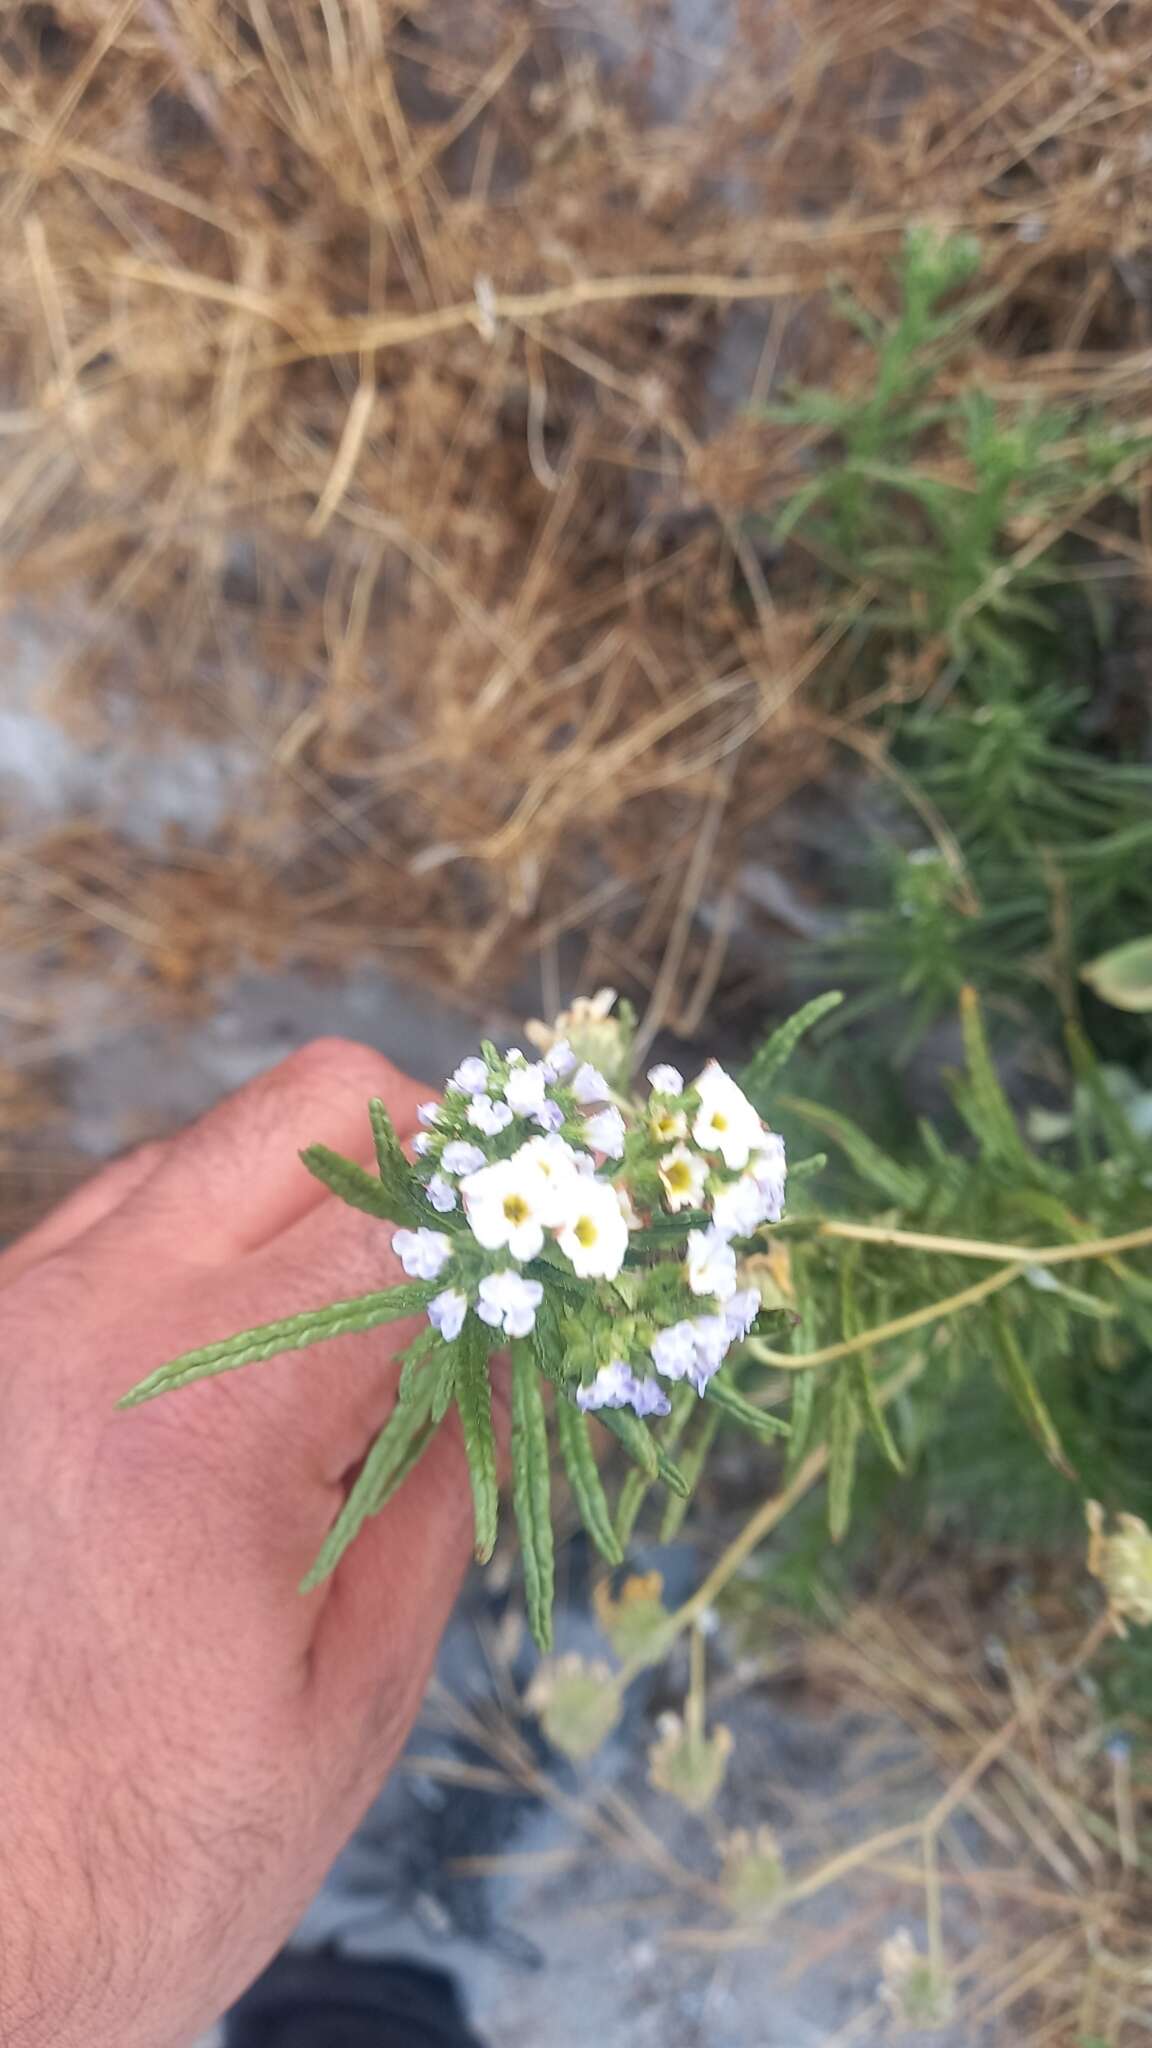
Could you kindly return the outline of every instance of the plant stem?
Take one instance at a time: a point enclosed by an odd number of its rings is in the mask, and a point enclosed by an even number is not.
[[[894,1228],[823,1219],[811,1233],[811,1239],[833,1238],[976,1259],[1017,1262],[1024,1266],[1046,1266],[1107,1257],[1117,1253],[1152,1246],[1152,1225],[1108,1238],[1036,1247],[913,1232]],[[810,1219],[795,1219],[809,1225]]]
[[[804,1370],[866,1350],[978,1303],[1020,1278],[1025,1270],[1024,1265],[1014,1264],[959,1291],[857,1335],[808,1353],[783,1353],[772,1349],[758,1339],[749,1339],[745,1348],[760,1361],[785,1370]]]
[[[778,1526],[824,1474],[828,1457],[827,1446],[821,1445],[810,1453],[783,1491],[765,1501],[723,1553],[694,1594],[669,1616],[661,1647],[665,1654],[678,1636],[709,1606],[760,1543]],[[877,1400],[882,1407],[911,1385],[923,1371],[927,1360],[921,1354],[877,1390]],[[620,1693],[639,1672],[654,1661],[654,1644],[642,1656],[629,1660],[616,1675],[615,1683]]]

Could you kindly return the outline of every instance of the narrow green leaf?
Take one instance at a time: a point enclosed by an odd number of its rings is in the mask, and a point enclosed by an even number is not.
[[[306,1594],[325,1580],[334,1570],[367,1519],[379,1513],[422,1456],[436,1430],[429,1417],[431,1385],[426,1383],[407,1401],[399,1400],[390,1418],[376,1438],[344,1506],[299,1590]]]
[[[386,1183],[375,1178],[359,1165],[323,1145],[314,1144],[300,1153],[302,1162],[310,1173],[349,1206],[382,1219],[404,1224],[417,1221],[423,1212],[408,1180]]]
[[[1066,1455],[1059,1433],[1032,1371],[1025,1358],[1010,1316],[1000,1304],[995,1304],[1000,1346],[1000,1363],[1005,1381],[1020,1413],[1050,1462],[1066,1477],[1074,1480],[1076,1475]]]
[[[790,1189],[817,1175],[827,1167],[828,1155],[822,1151],[789,1164],[788,1173],[788,1183]]]
[[[966,986],[961,992],[961,1021],[967,1071],[965,1083],[955,1089],[957,1105],[987,1157],[1032,1162],[1015,1117],[1001,1084],[989,1048],[979,999],[974,989]]]
[[[512,1428],[511,1443],[514,1507],[520,1535],[529,1622],[537,1645],[545,1654],[552,1648],[552,1617],[554,1594],[554,1552],[550,1492],[550,1451],[540,1378],[530,1343],[519,1339],[512,1344]]]
[[[828,1524],[832,1541],[840,1542],[849,1524],[855,1475],[858,1428],[857,1410],[849,1359],[837,1367],[832,1381],[828,1447]]]
[[[487,1327],[474,1315],[469,1314],[453,1347],[456,1353],[456,1400],[461,1418],[473,1495],[475,1530],[475,1556],[480,1563],[487,1562],[494,1550],[498,1523],[498,1491],[495,1444],[491,1410],[491,1391],[488,1369],[489,1348]]]
[[[650,1479],[658,1478],[674,1492],[686,1496],[686,1486],[682,1475],[676,1466],[659,1448],[654,1438],[640,1419],[629,1410],[604,1408],[597,1411],[598,1420],[614,1434],[634,1461]]]
[[[434,1425],[439,1426],[455,1398],[459,1360],[457,1342],[445,1345],[438,1361],[438,1369],[433,1385],[431,1416]]]
[[[698,1484],[722,1418],[720,1410],[714,1406],[705,1409],[698,1428],[681,1454],[678,1462],[686,1483],[687,1493],[683,1496],[669,1493],[659,1533],[661,1543],[671,1543],[678,1533]]]
[[[653,1483],[641,1469],[634,1467],[625,1476],[618,1496],[614,1527],[615,1536],[619,1545],[626,1548],[630,1542],[639,1515]]]
[[[750,1432],[762,1438],[788,1436],[790,1426],[777,1416],[752,1404],[729,1383],[721,1373],[712,1378],[706,1385],[704,1398],[712,1403]]]
[[[410,1186],[413,1177],[411,1168],[406,1158],[386,1107],[381,1099],[373,1098],[369,1104],[369,1113],[379,1174],[382,1184],[391,1191]]]
[[[421,1312],[437,1290],[436,1283],[414,1282],[271,1322],[189,1352],[160,1367],[121,1398],[119,1408],[129,1408],[196,1381],[345,1334],[359,1332]]]
[[[419,1332],[402,1356],[402,1368],[398,1391],[398,1399],[403,1403],[412,1397],[418,1381],[422,1378],[434,1382],[435,1376],[433,1370],[423,1371],[430,1357],[443,1346],[443,1340],[434,1328],[428,1326]]]
[[[623,1559],[621,1543],[613,1529],[610,1510],[596,1463],[586,1416],[567,1397],[559,1397],[555,1404],[557,1431],[562,1458],[573,1497],[583,1525],[599,1551],[610,1565],[619,1565]]]
[[[818,1103],[802,1098],[786,1096],[781,1099],[781,1106],[814,1126],[841,1147],[860,1176],[891,1199],[906,1207],[915,1206],[924,1198],[925,1182],[923,1174],[892,1159],[851,1119]]]
[[[856,1352],[845,1362],[849,1368],[860,1421],[869,1432],[883,1455],[898,1473],[903,1474],[905,1467],[904,1460],[878,1399],[872,1373],[869,1367],[868,1354]]]
[[[792,1476],[807,1453],[811,1442],[817,1391],[817,1375],[815,1370],[797,1372],[791,1376],[792,1398],[790,1413],[791,1430],[785,1470],[788,1478]]]
[[[754,1056],[745,1072],[743,1083],[748,1092],[762,1096],[789,1059],[801,1037],[822,1018],[843,1002],[842,992],[829,991],[809,1002],[774,1032]]]

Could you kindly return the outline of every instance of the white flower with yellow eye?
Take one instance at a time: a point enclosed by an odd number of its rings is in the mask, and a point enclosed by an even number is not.
[[[517,1155],[505,1161],[495,1162],[465,1177],[460,1184],[469,1225],[478,1242],[487,1250],[507,1248],[516,1260],[530,1260],[540,1253],[555,1204],[554,1189],[532,1161]]]
[[[674,1213],[686,1208],[696,1208],[702,1205],[708,1169],[707,1160],[680,1143],[662,1157],[659,1163],[659,1173],[667,1205]]]
[[[693,1137],[703,1151],[720,1154],[729,1169],[740,1171],[747,1166],[751,1154],[763,1145],[765,1136],[763,1124],[753,1105],[723,1068],[716,1061],[709,1061],[695,1083],[701,1101],[693,1122]]]
[[[713,1295],[721,1301],[727,1301],[736,1291],[736,1259],[732,1247],[720,1233],[711,1228],[706,1231],[690,1231],[687,1242],[687,1276],[691,1291],[697,1295]]]
[[[585,1278],[613,1278],[620,1271],[628,1245],[628,1225],[621,1211],[615,1190],[609,1182],[580,1174],[569,1188],[567,1210],[557,1236],[558,1245],[570,1261],[576,1274]]]
[[[566,1216],[570,1202],[569,1189],[593,1163],[589,1155],[578,1151],[554,1132],[527,1140],[514,1154],[511,1162],[537,1174],[544,1185],[540,1209],[541,1221],[550,1229],[559,1226]]]
[[[671,1144],[686,1137],[688,1127],[686,1114],[682,1111],[673,1109],[667,1104],[656,1103],[651,1107],[648,1117],[648,1127],[654,1141],[661,1145]]]

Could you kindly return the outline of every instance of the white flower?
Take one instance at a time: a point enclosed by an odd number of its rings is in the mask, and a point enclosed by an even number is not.
[[[617,1158],[623,1155],[625,1138],[625,1123],[620,1111],[614,1105],[601,1110],[586,1120],[584,1127],[585,1140],[592,1149],[608,1157]]]
[[[480,1147],[466,1140],[452,1140],[444,1146],[440,1163],[445,1172],[458,1176],[476,1172],[487,1163],[486,1155]]]
[[[694,1368],[696,1357],[696,1340],[694,1327],[691,1321],[682,1321],[657,1332],[650,1347],[656,1369],[668,1379],[681,1380],[688,1376]]]
[[[709,1061],[695,1083],[701,1099],[693,1124],[693,1136],[702,1150],[719,1153],[731,1170],[744,1170],[752,1152],[763,1145],[765,1134],[762,1122],[750,1101],[717,1062]]]
[[[726,1239],[714,1227],[706,1231],[690,1231],[687,1243],[687,1277],[692,1292],[698,1295],[714,1295],[724,1302],[736,1291],[736,1266],[735,1253]]]
[[[431,1100],[419,1106],[417,1112],[418,1119],[424,1126],[435,1126],[439,1120],[440,1112],[440,1104]]]
[[[581,1161],[587,1157],[555,1134],[547,1134],[526,1141],[513,1156],[512,1163],[530,1170],[539,1176],[543,1184],[538,1196],[540,1216],[546,1228],[555,1228],[565,1220],[572,1197],[570,1190],[578,1175]]]
[[[547,1132],[559,1131],[564,1123],[564,1111],[559,1103],[547,1098],[532,1114],[532,1120],[543,1130]]]
[[[479,1283],[477,1312],[481,1319],[492,1327],[501,1329],[508,1337],[525,1337],[534,1328],[536,1311],[543,1297],[542,1284],[511,1271],[502,1271],[487,1276]]]
[[[725,1303],[723,1310],[724,1321],[731,1341],[741,1341],[747,1336],[760,1311],[761,1301],[758,1289],[751,1287],[736,1292]]]
[[[506,1247],[516,1259],[527,1260],[536,1256],[543,1247],[545,1226],[554,1213],[555,1193],[551,1183],[531,1160],[518,1155],[508,1160],[495,1162],[465,1177],[461,1184],[469,1226],[478,1242],[489,1251]]]
[[[648,1114],[648,1128],[653,1139],[658,1145],[665,1146],[685,1138],[688,1130],[687,1115],[682,1111],[672,1109],[666,1104],[658,1104]]]
[[[659,1163],[659,1172],[669,1210],[676,1212],[686,1207],[699,1207],[703,1199],[708,1167],[707,1160],[680,1143],[663,1156]]]
[[[554,1044],[545,1055],[542,1063],[549,1081],[562,1080],[570,1074],[576,1065],[576,1056],[567,1040],[562,1038]]]
[[[451,1255],[451,1241],[446,1234],[424,1227],[415,1230],[401,1229],[392,1236],[392,1247],[401,1261],[404,1271],[410,1276],[428,1280],[436,1279]]]
[[[484,1094],[474,1096],[467,1113],[468,1120],[486,1135],[495,1135],[508,1127],[513,1122],[513,1112],[506,1102],[491,1099]]]
[[[647,1078],[654,1093],[672,1096],[679,1095],[684,1092],[684,1083],[682,1075],[674,1066],[665,1063],[656,1065],[648,1071]]]
[[[726,1237],[746,1237],[752,1235],[764,1221],[778,1220],[779,1212],[772,1187],[765,1187],[750,1169],[737,1180],[722,1187],[715,1194],[712,1207],[713,1220],[716,1228]]]
[[[475,1095],[485,1092],[490,1076],[485,1060],[476,1054],[465,1058],[456,1069],[448,1085],[463,1093]]]
[[[445,1340],[451,1342],[459,1335],[468,1309],[467,1297],[460,1290],[448,1288],[435,1297],[427,1304],[427,1313],[429,1321]]]
[[[572,1084],[573,1092],[579,1105],[584,1106],[607,1101],[610,1095],[610,1089],[603,1075],[589,1062],[584,1062],[576,1071]]]
[[[506,1102],[515,1114],[527,1117],[540,1109],[544,1103],[546,1077],[540,1064],[527,1065],[521,1064],[512,1067],[504,1088]]]
[[[457,1207],[457,1193],[451,1182],[442,1173],[432,1173],[426,1187],[426,1193],[430,1203],[439,1213],[447,1213]]]
[[[650,1378],[642,1379],[637,1378],[634,1382],[631,1405],[638,1416],[643,1417],[651,1415],[664,1416],[671,1412],[670,1400],[656,1380]]]
[[[749,1163],[749,1169],[761,1189],[765,1203],[764,1221],[778,1222],[784,1209],[787,1168],[784,1141],[776,1132],[764,1131],[759,1149],[754,1151]]]
[[[505,1054],[506,1062],[511,1066],[523,1066],[526,1062],[526,1055],[520,1047],[509,1047]]]
[[[628,1227],[609,1182],[580,1174],[570,1186],[565,1216],[558,1233],[558,1243],[579,1276],[587,1278],[612,1278],[620,1271],[628,1245]]]
[[[695,1318],[693,1322],[696,1350],[694,1367],[688,1376],[694,1384],[699,1395],[703,1395],[708,1382],[720,1367],[732,1341],[723,1315],[710,1315]]]
[[[626,1225],[630,1231],[641,1227],[642,1219],[635,1206],[628,1188],[617,1184],[615,1188],[616,1198]]]
[[[412,1146],[413,1152],[418,1156],[425,1156],[431,1148],[433,1140],[430,1134],[425,1131],[413,1137]]]
[[[656,1381],[638,1378],[624,1361],[617,1359],[601,1368],[590,1383],[576,1388],[576,1403],[583,1411],[631,1406],[638,1415],[664,1415],[670,1412],[670,1402]]]

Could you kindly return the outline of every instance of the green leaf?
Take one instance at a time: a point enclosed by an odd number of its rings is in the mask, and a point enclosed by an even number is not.
[[[828,1525],[832,1540],[837,1543],[843,1538],[849,1524],[854,1486],[858,1432],[858,1418],[854,1387],[849,1360],[844,1360],[836,1370],[832,1381],[828,1447]]]
[[[698,1428],[678,1460],[688,1491],[684,1497],[673,1493],[668,1494],[659,1534],[661,1543],[671,1543],[678,1533],[704,1468],[722,1418],[720,1407],[714,1406],[705,1409]]]
[[[455,1342],[445,1345],[439,1357],[439,1368],[433,1387],[431,1414],[433,1423],[438,1426],[445,1416],[455,1397],[459,1359],[459,1353]]]
[[[498,1524],[498,1493],[496,1451],[491,1412],[491,1390],[488,1369],[489,1348],[487,1327],[474,1315],[469,1314],[455,1343],[456,1360],[455,1393],[461,1419],[473,1496],[475,1531],[475,1554],[478,1562],[488,1562],[494,1550]]]
[[[967,1069],[966,1082],[956,1089],[957,1105],[987,1158],[1032,1163],[1015,1117],[1002,1087],[988,1046],[979,999],[974,989],[966,986],[961,992],[961,1022]]]
[[[878,1400],[873,1376],[868,1363],[868,1353],[855,1353],[845,1362],[848,1366],[860,1419],[883,1455],[898,1473],[903,1474],[905,1467],[904,1459]]]
[[[822,1151],[788,1164],[788,1184],[790,1190],[822,1172],[828,1164],[828,1155]]]
[[[537,1645],[545,1654],[552,1648],[552,1615],[554,1595],[554,1553],[550,1493],[550,1450],[540,1379],[531,1344],[522,1339],[512,1343],[512,1424],[511,1443],[514,1507],[520,1535],[529,1622]]]
[[[596,1411],[598,1419],[621,1443],[629,1455],[649,1479],[659,1479],[674,1492],[686,1496],[686,1484],[680,1471],[659,1449],[655,1440],[639,1418],[629,1410],[604,1408]]]
[[[773,1033],[754,1056],[745,1072],[742,1083],[748,1092],[763,1095],[790,1057],[801,1036],[844,1000],[841,992],[829,991],[809,1002]]]
[[[583,1525],[599,1551],[611,1566],[623,1562],[622,1544],[613,1528],[610,1510],[596,1463],[586,1417],[569,1398],[559,1397],[554,1406],[560,1449],[572,1494]]]
[[[707,1382],[704,1398],[712,1403],[750,1432],[762,1438],[788,1436],[790,1426],[777,1416],[752,1404],[729,1383],[721,1373]]]
[[[402,1195],[405,1189],[411,1191],[414,1179],[412,1170],[406,1158],[386,1107],[381,1099],[373,1098],[369,1104],[369,1113],[379,1174],[382,1185],[392,1194]]]
[[[1057,1428],[1031,1369],[1023,1353],[1009,1314],[1001,1304],[996,1304],[996,1317],[1000,1342],[1000,1363],[1005,1381],[1019,1412],[1051,1463],[1067,1478],[1074,1480],[1076,1475],[1068,1460]]]
[[[420,1219],[422,1210],[405,1172],[405,1183],[386,1184],[375,1178],[359,1165],[323,1145],[313,1144],[298,1155],[308,1171],[340,1199],[353,1208],[385,1220],[407,1225]]]
[[[1127,942],[1098,956],[1081,970],[1082,977],[1102,1000],[1119,1009],[1140,1013],[1152,1011],[1152,935]]]
[[[903,1207],[914,1207],[924,1199],[926,1178],[919,1171],[902,1165],[881,1150],[853,1120],[821,1104],[802,1098],[787,1096],[781,1098],[781,1107],[802,1118],[840,1145],[860,1176]]]
[[[818,1383],[816,1369],[797,1372],[791,1375],[792,1395],[790,1414],[790,1436],[786,1464],[786,1477],[791,1478],[806,1454],[811,1441]]]
[[[432,1387],[429,1381],[418,1388],[408,1400],[399,1400],[390,1418],[378,1434],[347,1499],[300,1589],[305,1594],[323,1582],[334,1570],[367,1519],[380,1512],[422,1456],[436,1431],[429,1417]]]
[[[358,1332],[419,1313],[437,1291],[437,1283],[415,1282],[329,1305],[256,1327],[184,1354],[157,1369],[120,1399],[119,1408],[130,1408],[187,1384],[338,1336]]]
[[[638,1516],[651,1489],[652,1481],[639,1468],[634,1468],[626,1474],[620,1489],[614,1524],[614,1533],[619,1544],[626,1548],[631,1539]]]

